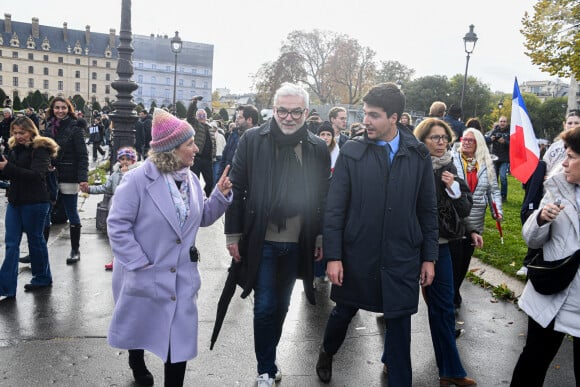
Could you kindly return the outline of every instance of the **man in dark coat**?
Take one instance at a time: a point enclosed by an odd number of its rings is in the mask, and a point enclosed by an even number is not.
[[[329,112],[329,121],[331,124],[334,131],[335,141],[337,145],[341,148],[346,142],[349,138],[343,132],[347,127],[347,110],[343,107],[338,106],[332,108]]]
[[[510,127],[507,119],[504,115],[499,118],[499,123],[492,131],[489,136],[491,143],[491,152],[496,158],[494,161],[496,176],[499,180],[501,184],[500,190],[503,201],[507,200],[508,186],[507,174],[509,170],[509,166],[510,158],[509,154],[510,138]]]
[[[9,152],[8,141],[10,137],[10,126],[14,118],[12,114],[12,110],[8,107],[3,108],[3,118],[0,122],[0,136],[3,141],[4,149],[4,155],[8,155]]]
[[[139,118],[135,125],[135,147],[137,151],[138,156],[138,160],[145,159],[147,158],[147,152],[148,154],[151,138],[151,134],[152,120],[146,109],[142,109],[138,114]]]
[[[434,276],[434,262],[438,255],[438,225],[436,195],[430,153],[408,130],[398,130],[397,123],[405,105],[405,97],[394,82],[375,85],[363,98],[364,122],[366,134],[346,143],[343,147],[336,163],[328,194],[323,233],[324,256],[327,263],[327,275],[332,284],[331,299],[337,303],[329,317],[316,368],[319,378],[324,382],[329,382],[332,375],[332,358],[343,344],[351,318],[361,309],[384,314],[386,326],[383,363],[388,364],[388,385],[400,387],[412,385],[411,359],[410,355],[411,315],[417,312],[420,286],[430,286]]]
[[[301,277],[307,299],[314,304],[313,274],[314,260],[322,259],[322,245],[314,242],[320,241],[322,216],[330,172],[330,156],[324,141],[307,130],[305,123],[308,113],[309,95],[302,87],[285,82],[274,95],[274,118],[260,127],[247,130],[239,141],[230,174],[234,192],[234,200],[226,213],[225,228],[228,250],[234,261],[241,261],[247,277],[242,282],[244,298],[254,289],[254,339],[259,385],[273,385],[275,378],[279,379],[279,370],[276,364],[276,353],[295,280]]]
[[[443,118],[444,121],[448,123],[451,128],[454,132],[456,137],[457,142],[462,136],[463,132],[466,128],[465,123],[460,120],[462,115],[462,111],[461,107],[455,105],[451,105],[447,114]]]
[[[209,198],[214,187],[213,178],[213,161],[216,155],[216,149],[215,138],[209,124],[207,122],[207,112],[201,108],[196,111],[195,118],[193,121],[193,126],[195,130],[195,135],[194,140],[196,145],[199,149],[199,151],[196,155],[196,160],[191,169],[198,178],[202,175],[205,184],[204,189],[205,194]]]
[[[249,129],[258,125],[259,115],[257,108],[253,105],[249,104],[239,106],[236,111],[237,115],[235,120],[236,126],[228,137],[226,144],[222,153],[222,158],[220,161],[220,167],[217,176],[221,176],[227,165],[231,165],[233,161],[234,156],[240,137]]]

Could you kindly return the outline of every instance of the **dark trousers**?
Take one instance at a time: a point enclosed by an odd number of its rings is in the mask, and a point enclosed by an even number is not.
[[[204,191],[208,199],[214,187],[213,180],[213,170],[212,161],[208,159],[204,159],[195,157],[194,165],[191,168],[192,172],[199,178],[201,173],[205,182]]]
[[[468,238],[450,241],[448,245],[450,250],[453,269],[454,295],[454,303],[457,308],[463,300],[459,291],[461,285],[464,280],[467,273],[474,249],[471,238]]]
[[[97,152],[104,156],[106,152],[101,148],[101,142],[99,141],[93,141],[92,145],[93,149],[92,158],[93,156],[93,161],[96,161],[97,159]]]
[[[528,318],[528,329],[526,343],[515,367],[510,387],[542,387],[549,366],[559,349],[565,334],[563,333],[554,331],[554,320],[545,329],[531,318]],[[573,341],[574,371],[576,382],[577,387],[580,381],[580,339],[574,336]]]
[[[410,348],[411,344],[411,315],[393,319],[385,319],[386,328],[385,330],[384,351],[381,359],[383,363],[388,364],[388,372],[387,376],[389,386],[406,387],[412,387],[412,374]],[[326,327],[324,335],[323,348],[325,352],[331,355],[335,355],[338,351],[345,339],[349,324],[354,316],[357,312],[358,308],[341,304],[337,304],[331,312]]]

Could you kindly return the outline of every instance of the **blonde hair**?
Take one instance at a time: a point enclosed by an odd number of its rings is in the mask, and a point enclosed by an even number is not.
[[[180,158],[175,154],[175,149],[165,152],[156,152],[150,149],[148,153],[148,159],[158,168],[160,172],[164,173],[168,173],[173,172],[179,170],[183,168]]]
[[[13,132],[16,127],[23,130],[31,133],[31,143],[34,149],[43,146],[49,149],[51,158],[55,158],[57,155],[59,147],[57,143],[53,139],[48,137],[40,136],[38,129],[32,120],[26,116],[19,116],[13,120],[10,126],[10,132],[11,136],[8,141],[8,145],[11,150],[17,143],[15,138]]]
[[[463,137],[469,133],[473,134],[476,142],[476,149],[474,155],[476,160],[479,165],[485,165],[487,169],[488,178],[490,182],[496,181],[496,177],[494,165],[490,154],[488,149],[487,144],[483,135],[478,129],[472,128],[468,128],[463,131]],[[462,154],[460,145],[458,152]]]

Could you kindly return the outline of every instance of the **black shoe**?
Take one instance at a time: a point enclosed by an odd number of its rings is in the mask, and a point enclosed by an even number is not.
[[[76,250],[71,250],[70,254],[69,255],[66,260],[66,264],[72,265],[70,264],[76,264],[80,259],[80,251]]]
[[[24,290],[27,292],[32,292],[40,290],[51,287],[52,285],[52,283],[50,283],[46,285],[34,284],[30,283],[24,285]]]
[[[141,350],[129,350],[129,365],[132,370],[133,376],[135,381],[138,385],[145,386],[150,386],[154,385],[154,380],[153,376],[147,368],[144,361],[144,352]]]
[[[26,255],[28,256],[21,257],[19,258],[19,262],[25,264],[30,264],[31,260],[30,259],[30,255]]]
[[[322,349],[320,351],[318,360],[316,366],[316,371],[318,376],[321,381],[325,383],[329,383],[331,379],[332,375],[332,360],[333,356],[327,353]]]

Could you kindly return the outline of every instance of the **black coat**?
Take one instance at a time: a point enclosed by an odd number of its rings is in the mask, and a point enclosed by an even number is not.
[[[273,166],[275,157],[275,148],[270,131],[270,122],[258,127],[247,130],[239,140],[230,174],[234,194],[233,201],[226,213],[225,234],[243,234],[239,245],[246,275],[242,282],[243,292],[241,297],[247,297],[253,288],[262,256],[262,248],[267,228],[272,199]],[[302,145],[302,161],[305,183],[303,188],[305,208],[302,218],[302,224],[300,240],[300,264],[298,277],[303,280],[305,294],[310,302],[314,303],[313,275],[315,240],[317,235],[321,234],[322,218],[330,173],[330,156],[324,141],[308,131],[308,138]]]
[[[438,254],[438,218],[434,177],[430,155],[425,145],[421,143],[407,130],[399,130],[400,146],[394,158],[389,172],[387,168],[387,152],[365,136],[357,137],[344,145],[336,162],[328,194],[324,221],[323,248],[325,260],[342,260],[344,275],[342,286],[332,286],[331,297],[335,302],[375,312],[383,312],[386,318],[395,318],[412,314],[418,310],[419,280],[422,261],[436,261]]]
[[[46,176],[50,164],[51,156],[51,151],[45,143],[40,139],[32,144],[27,146],[18,144],[11,149],[8,156],[8,162],[1,174],[5,178],[10,180],[10,186],[7,193],[8,201],[14,205],[23,205],[50,202],[50,198],[46,180]]]
[[[455,180],[459,185],[461,196],[455,199],[450,199],[451,204],[455,210],[459,218],[465,218],[470,214],[473,203],[473,197],[468,185],[464,180],[457,176],[457,170],[452,159],[448,164],[434,171],[437,196],[438,207],[441,202],[446,203],[450,203],[447,201],[442,201],[442,196],[443,197],[448,196],[445,183],[441,179],[443,172],[447,171],[451,173],[455,176]],[[463,235],[466,232],[463,226],[461,229]],[[441,208],[437,210],[441,212]]]
[[[45,132],[47,137],[53,138],[60,147],[55,164],[58,174],[58,179],[59,183],[79,183],[88,181],[88,153],[84,138],[84,130],[78,126],[76,120],[69,117],[61,121],[60,126],[54,130],[51,123],[48,124]]]

